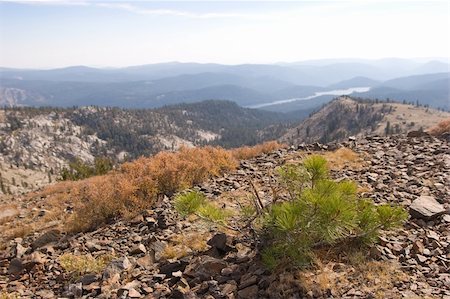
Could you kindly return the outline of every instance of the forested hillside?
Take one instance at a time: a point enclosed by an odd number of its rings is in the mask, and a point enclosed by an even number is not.
[[[12,192],[44,185],[58,178],[61,171],[69,162],[79,160],[85,163],[93,163],[96,157],[105,157],[116,163],[154,154],[162,150],[175,150],[182,146],[189,147],[208,144],[222,146],[227,148],[245,145],[252,145],[268,140],[276,139],[284,134],[291,121],[305,115],[297,114],[287,115],[252,109],[243,108],[234,103],[226,101],[206,101],[202,103],[167,106],[157,109],[128,109],[88,106],[80,108],[33,108],[25,107],[0,109],[0,168],[5,186],[9,186]]]
[[[284,142],[294,144],[306,142],[321,142],[342,141],[346,139],[350,136],[361,137],[369,135],[373,135],[384,136],[405,133],[416,130],[424,131],[434,126],[441,121],[450,118],[450,113],[437,110],[417,104],[408,104],[389,102],[384,102],[358,98],[340,97],[325,105],[306,119],[298,126],[290,129],[281,139]]]

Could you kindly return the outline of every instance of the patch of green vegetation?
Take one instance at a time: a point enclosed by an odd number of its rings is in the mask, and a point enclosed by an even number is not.
[[[207,201],[205,196],[201,192],[195,191],[190,192],[178,195],[175,199],[174,205],[176,210],[184,217],[185,217],[191,214],[196,214],[199,216],[207,219],[214,222],[225,222],[227,218],[232,215],[231,211],[224,209],[218,207],[212,203]]]
[[[291,201],[277,203],[271,206],[263,217],[263,229],[266,246],[262,255],[263,260],[270,269],[284,262],[298,266],[309,265],[313,257],[315,249],[340,245],[345,245],[341,248],[363,248],[377,242],[380,230],[392,229],[401,225],[407,219],[407,213],[402,207],[394,207],[386,204],[376,206],[371,200],[358,198],[356,183],[349,181],[336,182],[328,179],[328,172],[325,158],[318,156],[310,156],[300,165],[283,167],[279,172],[282,180],[291,195]]]
[[[69,163],[69,168],[64,168],[61,172],[61,178],[63,181],[70,180],[79,180],[87,178],[98,175],[103,175],[112,170],[114,165],[112,160],[108,158],[100,157],[96,157],[93,165],[84,162],[78,159],[74,161]]]
[[[199,208],[201,206],[206,202],[206,197],[201,193],[197,191],[192,191],[190,192],[178,195],[175,199],[174,204],[176,210],[184,217],[185,217],[196,212]]]

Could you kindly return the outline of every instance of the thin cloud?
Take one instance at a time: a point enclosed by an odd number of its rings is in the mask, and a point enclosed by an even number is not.
[[[103,7],[113,9],[118,9],[127,11],[132,13],[144,15],[169,16],[173,16],[190,18],[201,19],[229,18],[256,19],[267,19],[272,17],[272,15],[264,14],[237,13],[231,12],[217,12],[197,13],[189,11],[166,9],[148,9],[127,3],[94,3],[92,4],[98,7]]]
[[[0,0],[0,3],[13,3],[31,5],[44,5],[65,6],[88,6],[93,4],[87,1],[80,1],[60,0]]]
[[[0,3],[13,3],[33,5],[43,5],[66,6],[74,6],[72,5],[99,7],[125,11],[136,14],[154,16],[167,16],[182,17],[196,19],[218,19],[222,18],[257,19],[261,20],[272,19],[279,17],[274,14],[254,13],[223,12],[212,12],[198,13],[184,10],[162,9],[149,9],[129,3],[98,2],[90,1],[80,1],[58,0],[0,0]]]

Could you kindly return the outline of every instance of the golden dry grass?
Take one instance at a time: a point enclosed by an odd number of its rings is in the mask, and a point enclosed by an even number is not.
[[[377,299],[386,298],[387,292],[391,290],[398,281],[408,281],[408,277],[405,273],[401,271],[400,267],[397,263],[382,261],[364,261],[366,262],[354,267],[346,264],[341,264],[329,263],[314,270],[298,272],[299,282],[300,287],[306,292],[312,291],[317,294],[326,294],[330,292],[343,296],[348,289],[348,285],[358,285],[358,289],[364,293],[373,293]]]
[[[2,291],[0,293],[0,299],[17,299],[21,297],[16,293],[9,293]]]
[[[238,148],[231,150],[232,155],[236,158],[236,159],[241,160],[249,159],[264,153],[268,153],[276,150],[282,148],[286,147],[286,145],[278,143],[279,142],[274,141],[270,141],[251,147],[247,146]]]
[[[365,165],[363,157],[356,153],[352,150],[344,147],[332,152],[328,152],[323,155],[328,162],[328,168],[335,170],[339,170],[345,168],[350,168],[355,170],[360,169]]]
[[[88,273],[99,273],[103,271],[107,265],[114,257],[111,255],[102,255],[95,258],[90,255],[76,255],[67,253],[59,257],[59,262],[63,269],[74,277],[76,278]]]
[[[181,234],[175,236],[171,238],[169,245],[164,249],[162,256],[167,259],[171,259],[176,258],[178,259],[188,255],[189,254],[205,251],[210,247],[206,244],[211,235],[207,232],[193,232],[189,233]]]

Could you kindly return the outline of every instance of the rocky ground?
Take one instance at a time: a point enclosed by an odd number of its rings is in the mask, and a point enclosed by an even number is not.
[[[223,177],[213,179],[197,188],[226,209],[236,210],[250,202],[256,193],[262,202],[270,202],[277,190],[274,171],[277,165],[301,160],[304,156],[317,151],[328,156],[334,179],[352,179],[359,183],[361,193],[378,203],[389,202],[405,206],[411,215],[404,227],[395,233],[384,233],[379,243],[370,250],[371,259],[363,261],[363,265],[323,259],[321,265],[305,271],[287,269],[271,273],[260,262],[256,239],[251,226],[240,217],[234,217],[224,226],[205,221],[194,216],[183,220],[173,208],[169,198],[165,198],[152,210],[144,211],[130,221],[119,221],[91,232],[70,236],[56,229],[50,229],[32,236],[10,240],[0,255],[0,288],[6,293],[30,298],[221,298],[450,298],[450,147],[447,141],[428,136],[417,137],[396,136],[387,138],[373,137],[358,141],[324,145],[318,144],[300,145],[242,162],[238,170]],[[75,257],[85,257],[84,264],[94,263],[91,273],[69,273],[70,265],[82,262]],[[20,217],[8,220],[20,226]]]

